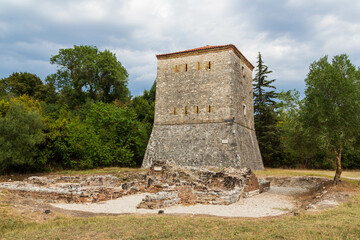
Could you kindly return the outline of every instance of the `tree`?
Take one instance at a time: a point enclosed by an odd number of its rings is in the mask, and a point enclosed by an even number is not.
[[[282,159],[282,150],[280,138],[280,130],[277,124],[278,121],[276,111],[275,113],[276,105],[275,99],[279,96],[274,89],[277,89],[272,84],[276,79],[268,80],[267,77],[268,74],[272,73],[263,62],[261,54],[259,52],[255,78],[253,79],[254,99],[254,112],[255,128],[256,134],[259,144],[260,151],[265,165],[270,166],[279,166]]]
[[[155,105],[156,85],[156,80],[155,80],[150,90],[151,91],[145,90],[144,91],[143,95],[137,96],[132,99],[129,105],[135,112],[137,114],[137,118],[141,123],[145,129],[146,131],[145,141],[148,142],[149,139],[152,131],[154,120]]]
[[[50,84],[44,85],[40,78],[37,75],[26,72],[22,72],[18,73],[16,72],[6,78],[0,79],[0,95],[11,94],[16,97],[18,96],[25,95],[41,100],[49,100],[54,97],[55,93],[55,89]]]
[[[323,149],[330,150],[333,154],[336,166],[336,172],[334,178],[334,184],[338,183],[342,172],[341,160],[344,147],[353,145],[360,130],[360,99],[359,72],[349,60],[347,55],[344,54],[333,57],[332,63],[328,63],[328,57],[326,56],[315,62],[310,65],[310,70],[305,81],[306,85],[304,109],[304,116],[303,121],[308,135],[312,136],[319,144]]]
[[[116,107],[113,103],[108,103],[88,101],[75,112],[70,112],[66,107],[59,110],[57,114],[52,114],[45,117],[44,120],[46,126],[45,131],[45,140],[41,147],[41,154],[42,161],[49,163],[54,167],[61,167],[75,169],[81,169],[97,167],[114,166],[123,166],[130,167],[141,164],[145,151],[146,145],[145,130],[141,123],[136,119],[136,115],[132,108],[124,107]]]
[[[279,127],[281,128],[281,140],[284,152],[282,164],[285,167],[320,168],[331,168],[331,163],[328,159],[323,150],[319,148],[315,141],[306,134],[304,128],[302,119],[303,115],[303,110],[304,100],[300,98],[300,92],[296,90],[291,90],[287,91],[282,91],[277,98],[281,101],[278,102]]]
[[[12,99],[6,105],[4,100],[0,101],[1,106],[7,105],[7,108],[1,108],[3,112],[0,115],[0,172],[7,172],[11,170],[23,171],[27,169],[31,169],[38,168],[35,158],[37,154],[36,145],[42,142],[43,138],[42,128],[43,130],[43,124],[40,112],[40,105],[38,101],[34,101],[26,96],[18,99]]]
[[[50,63],[58,65],[58,69],[56,73],[48,76],[47,81],[53,83],[61,91],[64,96],[63,100],[68,98],[76,104],[81,104],[85,102],[86,98],[97,100],[109,103],[117,99],[123,102],[127,102],[130,97],[130,93],[127,87],[128,77],[127,71],[117,59],[115,55],[107,50],[102,52],[93,46],[74,46],[74,48],[60,49],[58,54],[50,58]]]

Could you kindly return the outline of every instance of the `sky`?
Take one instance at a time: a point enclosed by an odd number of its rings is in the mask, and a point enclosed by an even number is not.
[[[145,89],[149,89],[156,77],[156,54],[167,53],[211,45],[234,44],[252,64],[256,65],[258,51],[262,54],[263,62],[274,72],[269,75],[269,79],[277,79],[274,83],[278,91],[296,89],[303,93],[305,86],[304,80],[309,70],[309,65],[327,54],[330,59],[335,55],[346,53],[354,65],[360,66],[360,1],[350,0],[337,1],[329,0],[274,0],[270,1],[248,0],[101,0],[0,0],[0,78],[7,77],[14,72],[29,72],[37,75],[42,79],[56,71],[56,66],[50,64],[49,59],[58,53],[59,49],[72,47],[76,45],[93,45],[102,51],[107,49],[114,53],[129,73],[129,88],[133,96],[141,94]]]

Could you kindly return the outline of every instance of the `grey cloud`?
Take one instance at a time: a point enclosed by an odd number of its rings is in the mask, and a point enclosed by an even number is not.
[[[279,90],[297,88],[304,90],[304,80],[310,63],[327,54],[331,55],[345,52],[349,54],[354,63],[360,64],[360,48],[357,40],[360,36],[360,21],[359,16],[360,2],[347,0],[341,2],[329,0],[299,1],[295,0],[256,1],[246,0],[206,0],[192,1],[160,0],[98,1],[92,0],[72,1],[30,0],[24,1],[2,0],[0,11],[0,78],[17,71],[29,71],[37,74],[43,78],[54,71],[54,67],[49,64],[50,57],[58,52],[59,48],[71,47],[75,45],[96,45],[100,50],[108,49],[116,53],[118,58],[127,69],[130,75],[129,87],[133,95],[138,95],[146,88],[150,88],[156,76],[156,53],[165,53],[208,45],[216,45],[234,43],[254,65],[259,51],[263,54],[265,62],[273,72],[271,78],[277,78],[276,85]]]

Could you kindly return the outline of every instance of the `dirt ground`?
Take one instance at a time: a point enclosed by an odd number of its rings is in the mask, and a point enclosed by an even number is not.
[[[310,177],[267,177],[271,182],[271,186],[270,191],[250,198],[242,199],[237,203],[225,206],[205,205],[179,206],[175,206],[164,209],[164,214],[170,214],[212,215],[226,217],[264,217],[296,214],[301,211],[318,211],[325,208],[334,207],[349,200],[355,195],[359,194],[359,188],[352,184],[341,182],[337,185],[333,185],[328,178]],[[10,207],[12,214],[38,222],[42,222],[62,216],[87,217],[98,215],[141,214],[158,214],[158,210],[142,209],[136,209],[137,201],[141,201],[143,196],[138,194],[124,197],[117,199],[95,203],[76,204],[74,203],[63,203],[55,202],[51,199],[35,199],[22,194],[18,194],[16,191],[0,190],[0,206],[5,206]],[[21,180],[30,176],[17,176],[17,180]]]

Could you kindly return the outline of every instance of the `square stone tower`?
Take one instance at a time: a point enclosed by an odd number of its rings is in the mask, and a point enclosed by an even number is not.
[[[156,55],[158,60],[157,73],[155,113],[154,125],[143,162],[142,167],[149,168],[153,160],[172,160],[180,166],[211,166],[262,169],[263,165],[254,128],[253,105],[252,74],[253,66],[234,45],[224,45],[222,46],[209,46],[173,53]]]

